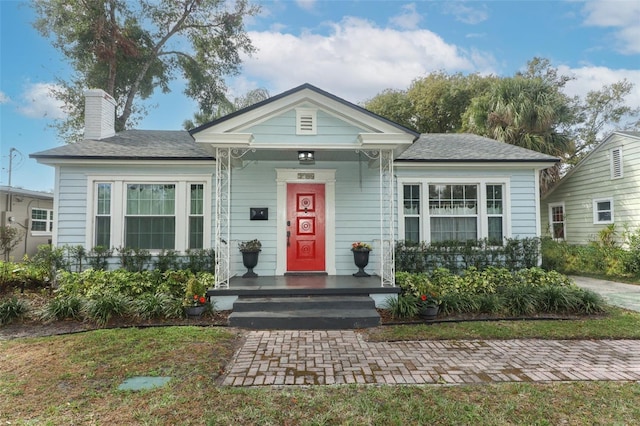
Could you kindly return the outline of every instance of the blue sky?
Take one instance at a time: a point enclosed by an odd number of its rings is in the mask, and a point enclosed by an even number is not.
[[[636,84],[628,105],[640,107],[640,3],[636,0],[544,1],[367,1],[274,0],[260,2],[262,12],[245,23],[257,52],[244,60],[241,75],[228,80],[232,96],[263,86],[273,95],[307,82],[355,103],[362,103],[386,88],[405,89],[415,79],[434,71],[512,75],[535,56],[547,58],[564,74],[576,77],[565,87],[568,94],[579,96],[625,78]],[[49,126],[62,112],[59,104],[47,94],[57,77],[66,78],[70,71],[63,58],[30,26],[35,17],[27,1],[0,0],[0,152],[1,162],[0,185],[8,185],[9,150],[15,147],[11,180],[12,186],[48,191],[54,187],[54,170],[27,157],[31,153],[63,144]],[[182,94],[183,81],[172,83],[172,94],[153,96],[149,115],[137,127],[143,129],[181,129],[182,121],[193,116],[197,105]]]

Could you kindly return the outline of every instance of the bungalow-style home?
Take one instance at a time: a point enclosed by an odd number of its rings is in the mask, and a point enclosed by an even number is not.
[[[32,256],[37,252],[38,246],[51,243],[54,230],[53,197],[52,193],[30,190],[2,185],[0,189],[0,225],[13,227],[17,228],[21,236],[21,241],[11,252],[6,254],[4,260],[21,261],[25,255]]]
[[[640,189],[640,132],[629,132],[619,131],[611,134],[599,144],[560,180],[542,199],[541,220],[543,228],[543,233],[555,239],[573,244],[585,244],[598,239],[598,233],[613,224],[618,231],[622,231],[626,227],[631,231],[637,230],[640,225],[640,200],[638,196]]]
[[[261,278],[318,273],[330,277],[350,277],[355,270],[352,243],[360,241],[372,245],[368,269],[376,278],[378,287],[394,287],[394,247],[397,240],[426,241],[520,238],[540,236],[538,172],[554,164],[557,158],[471,134],[427,134],[421,135],[311,85],[307,83],[189,131],[113,130],[115,101],[99,89],[86,92],[85,140],[30,155],[39,162],[56,167],[54,244],[142,248],[154,251],[172,249],[180,252],[196,248],[214,248],[216,253],[216,289],[233,289],[245,271],[238,248],[239,242],[257,239],[263,244],[255,271]]]

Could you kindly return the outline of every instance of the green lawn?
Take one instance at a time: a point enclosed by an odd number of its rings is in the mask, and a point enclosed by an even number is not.
[[[388,424],[403,425],[436,424],[500,425],[517,424],[635,424],[640,416],[640,385],[636,383],[610,382],[538,383],[514,383],[471,386],[332,386],[268,388],[238,388],[220,387],[216,381],[242,339],[233,329],[210,327],[161,327],[163,328],[104,330],[53,337],[0,341],[0,424],[72,424],[137,424],[154,425],[177,424],[276,424],[280,425],[363,424]],[[616,309],[601,319],[574,321],[496,322],[417,326],[396,326],[382,327],[370,335],[376,338],[490,338],[539,337],[562,338],[639,338],[640,315]],[[139,392],[118,391],[117,387],[126,378],[137,375],[170,376],[174,379],[166,387]]]

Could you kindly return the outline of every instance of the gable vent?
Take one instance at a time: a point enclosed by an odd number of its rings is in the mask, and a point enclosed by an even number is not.
[[[296,110],[296,124],[297,122],[296,134],[301,135],[317,135],[317,111],[314,109],[304,109],[300,108]]]
[[[623,174],[622,159],[622,148],[615,148],[611,150],[611,178],[614,179],[618,178],[622,178]]]

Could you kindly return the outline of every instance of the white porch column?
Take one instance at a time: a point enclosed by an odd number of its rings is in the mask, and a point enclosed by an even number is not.
[[[230,185],[231,163],[231,148],[218,148],[216,150],[216,180],[215,191],[216,211],[214,236],[215,248],[215,288],[229,288],[230,272],[230,249],[229,245],[230,241]]]
[[[381,149],[379,154],[380,184],[380,221],[381,243],[381,286],[395,287],[395,190],[393,168],[393,150],[387,149],[388,150]]]

